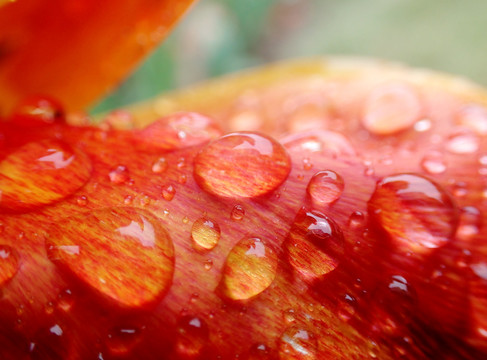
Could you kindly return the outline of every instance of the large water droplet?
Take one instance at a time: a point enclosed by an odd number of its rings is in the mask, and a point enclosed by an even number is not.
[[[339,264],[344,254],[344,239],[341,231],[339,227],[332,219],[317,211],[309,211],[302,209],[298,212],[288,237],[285,242],[285,246],[288,256],[289,261],[294,268],[296,272],[306,280],[314,280],[334,270]]]
[[[404,84],[395,83],[382,85],[374,89],[367,98],[363,108],[362,123],[364,127],[372,133],[378,135],[389,135],[407,129],[412,126],[418,121],[422,114],[422,104],[415,89],[408,85]]]
[[[247,132],[227,134],[211,143],[199,152],[194,161],[194,177],[201,188],[213,194],[224,197],[253,197],[267,194],[282,184],[289,174],[291,166],[290,158],[284,148],[275,140],[265,135]]]
[[[223,275],[221,283],[224,294],[228,297],[235,300],[246,300],[259,294],[269,287],[275,278],[278,260],[276,254],[271,247],[259,238],[245,238],[235,245],[227,257],[223,271]]]
[[[208,342],[209,334],[208,326],[204,320],[196,316],[187,315],[180,318],[177,325],[177,336],[175,346],[175,351],[180,358],[187,359],[193,359],[198,357]]]
[[[165,294],[171,285],[174,268],[174,251],[171,239],[159,220],[150,213],[141,209],[121,208],[98,209],[86,214],[82,214],[59,221],[49,229],[46,244],[49,258],[57,265],[104,297],[115,301],[123,307],[137,307],[157,301]]]
[[[0,245],[0,288],[12,279],[18,270],[18,254],[14,249],[7,245]]]
[[[328,205],[334,202],[339,198],[343,191],[344,187],[344,183],[342,177],[338,174],[333,171],[329,170],[325,170],[317,173],[313,176],[308,184],[307,188],[307,192],[315,206],[319,206]]]
[[[316,339],[311,332],[306,329],[294,326],[292,326],[285,331],[281,336],[279,343],[279,358],[283,360],[312,360],[317,359],[317,343]]]
[[[165,117],[154,122],[150,125],[136,133],[135,141],[144,145],[149,145],[156,148],[167,151],[185,148],[203,144],[221,135],[221,131],[213,120],[201,114],[190,112],[180,112]]]
[[[410,252],[421,253],[429,253],[434,249],[442,246],[448,242],[455,231],[457,219],[457,210],[455,205],[444,189],[434,182],[422,176],[413,174],[398,174],[386,177],[379,181],[369,203],[369,209],[371,216],[381,228],[387,232],[399,251],[406,253]]]
[[[45,205],[53,203],[73,193],[83,185],[89,179],[92,167],[89,158],[83,153],[61,142],[53,140],[44,140],[42,141],[29,143],[21,147],[2,160],[0,164],[0,211],[27,211]]]
[[[121,356],[129,354],[134,348],[141,340],[141,329],[135,326],[118,326],[111,329],[107,336],[106,345],[109,351],[114,355]]]
[[[221,233],[219,225],[211,220],[203,217],[204,218],[200,218],[193,223],[191,234],[192,239],[195,245],[199,248],[210,250],[214,248],[218,243]]]

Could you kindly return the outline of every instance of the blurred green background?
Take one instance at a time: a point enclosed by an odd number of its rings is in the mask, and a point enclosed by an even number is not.
[[[94,113],[104,111],[149,98],[161,92],[176,89],[227,73],[279,60],[314,55],[358,55],[400,61],[410,65],[434,69],[464,76],[487,87],[487,0],[262,0],[199,0],[171,35],[116,92],[105,99],[93,109]]]

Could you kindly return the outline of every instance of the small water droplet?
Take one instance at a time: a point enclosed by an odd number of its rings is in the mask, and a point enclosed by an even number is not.
[[[317,211],[308,211],[303,208],[298,212],[285,243],[285,247],[289,261],[294,268],[296,272],[306,280],[314,280],[334,270],[339,264],[344,254],[344,239],[341,231],[339,227],[332,219]]]
[[[185,184],[187,181],[187,176],[184,174],[180,174],[178,177],[178,183],[183,184]]]
[[[468,193],[468,186],[465,182],[461,181],[454,181],[450,186],[451,193],[456,197],[458,198],[466,196]]]
[[[337,312],[338,316],[344,321],[346,322],[350,320],[355,314],[356,310],[356,300],[353,296],[346,294],[343,299],[338,303]]]
[[[269,359],[269,356],[271,352],[270,348],[265,344],[261,343],[257,343],[252,345],[245,360],[265,360]]]
[[[452,135],[449,138],[446,147],[449,152],[456,154],[470,154],[474,153],[478,150],[480,145],[479,142],[479,137],[473,133],[463,131]]]
[[[177,325],[177,336],[175,344],[175,351],[180,358],[187,359],[193,359],[198,357],[207,345],[209,337],[209,330],[205,321],[199,317],[195,316],[187,315],[179,318]]]
[[[313,167],[313,165],[310,159],[306,157],[306,158],[303,159],[303,169],[307,171],[307,170],[311,170]]]
[[[32,96],[25,99],[13,110],[10,120],[17,125],[29,127],[39,126],[65,122],[64,110],[61,104],[57,100],[43,96]]]
[[[161,157],[155,161],[152,166],[152,172],[159,174],[159,173],[163,173],[168,167],[168,165],[167,160],[163,157]]]
[[[0,211],[26,211],[61,200],[74,192],[84,185],[91,175],[92,165],[87,155],[63,143],[53,140],[44,140],[28,143],[6,156],[0,163]]]
[[[444,158],[442,153],[438,151],[430,151],[422,158],[421,162],[421,166],[427,173],[432,174],[440,174],[445,172],[447,168]]]
[[[130,179],[130,176],[129,171],[126,166],[122,165],[118,165],[110,171],[108,175],[111,182],[115,184],[122,184],[126,182]]]
[[[414,253],[423,254],[430,253],[435,249],[444,245],[450,240],[456,228],[457,214],[456,206],[445,190],[432,181],[422,176],[413,174],[398,174],[386,177],[379,181],[369,203],[369,213],[379,226],[387,232],[399,251],[406,253]]]
[[[278,259],[276,254],[272,248],[259,238],[244,238],[235,245],[227,257],[223,271],[223,275],[221,283],[224,294],[228,297],[235,300],[243,300],[251,298],[259,294],[269,287],[275,278]]]
[[[85,195],[81,195],[76,198],[76,201],[79,206],[86,206],[88,202],[88,200],[86,196]]]
[[[307,192],[315,206],[319,206],[328,205],[336,201],[341,195],[344,189],[344,183],[341,176],[333,171],[329,170],[325,170],[317,173],[310,180],[307,187]]]
[[[124,204],[127,205],[131,205],[133,201],[133,196],[129,195],[128,195],[124,197]]]
[[[129,354],[141,340],[141,328],[134,326],[119,326],[111,329],[107,336],[106,343],[108,349],[113,355],[121,356]]]
[[[206,271],[208,271],[212,269],[213,265],[213,261],[210,259],[209,259],[204,262],[204,267]]]
[[[348,222],[349,227],[353,229],[357,229],[363,226],[365,222],[365,217],[363,213],[359,211],[354,211],[350,216]]]
[[[171,185],[166,185],[162,190],[162,195],[165,200],[170,201],[173,199],[176,193],[176,189]]]
[[[214,141],[200,151],[194,161],[194,177],[200,187],[210,193],[224,197],[242,197],[246,198],[264,195],[274,190],[284,182],[291,170],[291,161],[285,149],[275,140],[265,135],[248,132],[241,132],[226,135]]]
[[[414,124],[414,130],[418,132],[424,132],[430,130],[432,126],[432,124],[431,120],[426,118],[427,119],[422,119],[418,121]]]
[[[377,86],[368,96],[364,105],[362,117],[362,124],[367,130],[376,135],[388,135],[402,131],[407,129],[414,125],[421,117],[423,111],[421,102],[415,89],[407,84],[394,83]]]
[[[193,241],[196,247],[208,250],[212,249],[217,245],[221,235],[220,227],[217,223],[207,218],[202,217],[195,221],[192,226],[191,235]]]
[[[189,218],[186,216],[185,216],[182,218],[182,222],[185,224],[187,224],[189,222]]]
[[[355,150],[347,138],[340,133],[319,129],[308,131],[290,135],[282,139],[282,142],[284,146],[288,151],[302,153],[302,152],[319,153],[323,152],[328,155],[335,157],[340,156],[355,155]]]
[[[14,277],[18,270],[19,262],[18,264],[19,258],[18,254],[16,250],[7,245],[0,244],[0,287],[2,287],[10,281]]]
[[[58,308],[66,312],[70,310],[72,307],[74,303],[74,297],[71,290],[69,289],[65,289],[58,294],[57,305]]]
[[[242,220],[245,215],[245,211],[243,207],[242,206],[237,204],[237,205],[234,206],[231,212],[231,218],[236,221],[238,221]]]
[[[479,234],[482,219],[480,211],[476,208],[472,206],[466,206],[461,209],[459,223],[456,233],[456,238],[460,239],[465,241],[470,240]]]
[[[279,358],[283,360],[313,360],[317,359],[317,342],[315,337],[309,330],[294,326],[287,328],[280,338],[279,343]]]
[[[114,301],[121,306],[130,308],[139,307],[156,302],[162,298],[171,285],[174,268],[174,248],[170,237],[158,218],[143,209],[127,208],[105,208],[77,215],[58,221],[49,228],[46,240],[46,248],[50,260],[107,300]]]

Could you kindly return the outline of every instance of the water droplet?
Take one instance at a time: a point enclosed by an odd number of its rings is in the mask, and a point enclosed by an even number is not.
[[[243,300],[251,298],[259,294],[269,287],[275,278],[278,259],[276,254],[272,248],[259,238],[244,238],[235,245],[227,257],[223,271],[223,275],[221,284],[225,295],[230,298],[236,300]]]
[[[85,195],[81,195],[76,198],[76,201],[79,206],[86,206],[88,202],[88,200],[86,196]]]
[[[337,224],[330,218],[323,214],[317,211],[308,211],[303,208],[298,212],[285,243],[285,248],[287,252],[289,261],[294,268],[296,272],[306,280],[314,280],[334,270],[339,264],[344,254],[344,239],[341,231]]]
[[[432,126],[432,124],[431,120],[426,118],[427,119],[422,119],[418,121],[414,124],[414,130],[418,132],[424,132],[430,130]]]
[[[221,131],[215,122],[211,119],[201,114],[190,112],[179,112],[160,119],[154,122],[145,128],[135,133],[134,140],[139,143],[153,147],[161,150],[168,151],[201,145],[221,135]]]
[[[307,188],[307,192],[315,206],[319,206],[328,205],[336,201],[341,195],[343,191],[344,187],[344,183],[342,177],[338,174],[333,171],[329,170],[325,170],[317,173],[312,177],[308,184]]]
[[[13,111],[10,120],[17,125],[29,127],[53,124],[56,123],[64,123],[65,119],[64,110],[60,103],[54,99],[42,96],[33,96],[23,100]]]
[[[115,184],[122,184],[126,182],[130,179],[130,176],[129,171],[126,166],[122,165],[118,165],[110,171],[108,175],[111,182]]]
[[[387,84],[376,87],[368,96],[364,105],[362,117],[362,124],[367,130],[376,135],[388,135],[402,131],[407,129],[414,125],[420,118],[423,111],[421,102],[415,89],[405,84],[396,83],[392,84]]]
[[[442,152],[436,151],[430,151],[425,155],[421,161],[421,166],[427,173],[432,174],[440,174],[446,172],[447,166],[444,160]]]
[[[340,318],[344,321],[348,321],[355,315],[356,309],[356,300],[353,296],[346,294],[343,299],[343,300],[338,303],[337,309],[337,313]]]
[[[127,205],[131,205],[133,201],[133,196],[129,195],[128,195],[124,197],[124,204]]]
[[[472,133],[463,131],[452,135],[449,137],[446,148],[450,152],[456,154],[469,154],[474,153],[478,150],[480,145],[478,136]]]
[[[171,185],[168,185],[162,189],[162,195],[165,200],[170,201],[173,199],[176,193],[176,189]]]
[[[285,331],[281,336],[279,343],[279,358],[283,360],[313,360],[317,358],[317,343],[316,339],[311,332],[306,329],[294,326],[292,326],[285,330]]]
[[[470,240],[479,234],[481,223],[481,215],[480,211],[476,208],[472,206],[467,206],[461,209],[459,223],[456,233],[456,238],[460,239],[465,241]]]
[[[139,327],[131,326],[118,326],[111,329],[107,336],[106,343],[107,348],[112,354],[120,356],[126,355],[130,353],[141,340],[141,330]]]
[[[187,176],[184,174],[180,174],[178,177],[178,183],[183,184],[185,184],[187,181]]]
[[[267,345],[262,343],[257,343],[252,345],[249,351],[245,360],[265,360],[269,359],[269,354],[270,356],[271,351]]]
[[[162,173],[168,168],[168,164],[166,159],[163,157],[161,157],[154,162],[152,166],[152,171],[155,173]]]
[[[69,289],[65,289],[58,294],[57,305],[58,308],[66,312],[70,310],[71,310],[72,307],[74,303],[74,297],[71,290]]]
[[[475,104],[471,104],[466,106],[460,110],[457,116],[457,123],[462,126],[468,128],[473,131],[480,135],[487,135],[487,110],[484,106]]]
[[[204,262],[204,267],[206,271],[212,270],[211,269],[213,266],[213,261],[210,259],[209,259]]]
[[[282,143],[288,151],[300,153],[304,151],[312,153],[323,152],[334,157],[340,156],[355,155],[355,151],[349,140],[340,133],[319,129],[290,135],[282,139]]]
[[[86,284],[95,292],[125,307],[137,307],[156,302],[164,295],[171,285],[174,268],[174,251],[172,241],[158,218],[145,210],[128,208],[107,208],[78,215],[59,221],[50,228],[46,240],[46,247],[49,258],[65,272],[74,276],[77,280]]]
[[[26,144],[4,158],[0,163],[0,211],[25,211],[56,202],[70,195],[84,185],[91,175],[91,163],[88,157],[82,152],[63,143],[53,140],[45,140]]]
[[[231,213],[231,218],[236,221],[238,221],[242,220],[245,215],[245,211],[243,207],[240,205],[235,205],[232,210]]]
[[[455,182],[451,183],[450,188],[452,195],[458,198],[466,196],[468,193],[468,186],[465,182],[461,181],[453,181]]]
[[[407,253],[415,253],[422,254],[431,253],[432,250],[442,246],[450,240],[456,228],[457,212],[456,206],[446,192],[437,184],[423,176],[412,174],[398,174],[386,177],[379,181],[369,203],[369,213],[379,226],[387,232],[400,252]]]
[[[19,258],[18,254],[14,249],[7,245],[0,244],[0,288],[9,282],[15,275],[17,273],[19,264],[18,265]]]
[[[180,358],[187,359],[193,359],[199,356],[208,342],[209,336],[209,330],[205,321],[197,316],[186,315],[180,318],[177,324],[177,336],[175,344],[175,351]]]
[[[224,197],[254,197],[264,195],[274,190],[284,182],[290,172],[291,166],[290,159],[285,149],[275,140],[265,135],[247,132],[227,134],[211,143],[199,152],[194,161],[194,177],[200,187],[213,194]]]
[[[303,159],[303,169],[307,171],[307,170],[311,170],[313,168],[313,164],[312,164],[310,159],[306,157],[306,158]]]
[[[356,211],[352,213],[349,218],[348,224],[350,228],[355,229],[359,228],[363,226],[365,222],[365,217],[363,213],[359,211]]]
[[[211,220],[203,217],[204,218],[200,218],[193,223],[191,234],[192,239],[197,248],[203,248],[201,249],[211,250],[217,245],[221,235],[221,233],[219,225]]]

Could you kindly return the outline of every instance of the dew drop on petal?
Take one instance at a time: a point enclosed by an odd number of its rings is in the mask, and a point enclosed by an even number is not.
[[[161,299],[171,286],[174,269],[174,250],[172,241],[158,218],[143,209],[127,208],[106,208],[74,216],[58,221],[49,228],[46,240],[46,248],[50,260],[81,283],[85,284],[96,293],[124,307],[134,308],[153,303]]]
[[[214,141],[201,150],[197,155],[194,161],[194,177],[200,187],[210,193],[224,197],[238,197],[249,198],[264,195],[274,190],[284,182],[291,170],[291,161],[285,149],[275,140],[265,135],[248,132],[241,132],[226,135]]]
[[[275,278],[276,274],[278,260],[277,255],[271,247],[262,240],[258,238],[244,238],[236,244],[230,252],[225,263],[221,283],[224,294],[230,299],[239,300],[243,300],[251,298],[259,294],[269,287]]]
[[[121,356],[129,354],[133,349],[141,340],[141,329],[135,326],[118,326],[111,329],[107,336],[106,345],[109,351],[114,355]]]
[[[118,165],[110,171],[108,175],[110,180],[113,184],[122,184],[126,182],[130,179],[130,175],[129,171],[126,166],[122,165]]]
[[[230,216],[232,220],[238,221],[242,220],[245,215],[245,210],[242,206],[237,204],[232,209]]]
[[[211,119],[203,115],[192,112],[179,112],[160,119],[154,122],[145,128],[137,132],[134,140],[138,143],[156,148],[161,150],[170,151],[204,144],[221,135],[221,131],[215,122]]]
[[[88,200],[86,196],[85,195],[81,195],[76,198],[76,203],[80,206],[86,206],[88,202]]]
[[[45,140],[26,144],[5,157],[0,163],[0,211],[28,211],[41,206],[54,203],[72,194],[87,182],[91,174],[92,165],[86,154],[64,143],[54,140]]]
[[[152,172],[157,173],[162,173],[168,168],[168,164],[166,159],[163,157],[161,157],[155,161],[152,166]]]
[[[384,178],[377,183],[376,188],[368,204],[370,215],[377,225],[387,232],[394,244],[400,252],[407,253],[429,254],[435,249],[444,245],[450,240],[456,228],[457,220],[457,209],[453,201],[442,187],[434,182],[420,175],[406,173],[393,175]]]
[[[438,151],[430,151],[422,158],[421,163],[421,167],[429,174],[440,174],[445,172],[447,168],[444,158],[442,153]]]
[[[449,137],[446,147],[449,152],[456,154],[470,154],[474,153],[478,150],[480,145],[478,136],[472,133],[468,132],[460,132]]]
[[[315,206],[329,205],[337,200],[341,195],[343,191],[344,187],[344,182],[341,176],[333,171],[329,170],[325,170],[317,173],[311,178],[308,184],[307,188],[307,192]]]
[[[176,189],[171,185],[166,185],[162,190],[162,195],[165,200],[170,201],[173,199],[176,193]]]
[[[69,289],[64,289],[58,294],[57,301],[57,307],[65,312],[70,311],[75,301],[75,299],[71,290]]]
[[[204,349],[208,342],[209,336],[209,330],[205,321],[197,316],[186,315],[179,319],[177,325],[177,335],[175,343],[175,351],[180,358],[185,359],[194,359],[198,357]]]
[[[16,250],[7,245],[0,244],[0,288],[6,284],[14,277],[18,270],[19,264],[19,258],[18,254]]]
[[[201,248],[207,250],[211,250],[217,245],[221,235],[220,227],[217,223],[205,217],[197,219],[193,224],[191,232],[191,237],[194,243],[197,248]]]
[[[478,235],[480,231],[481,221],[482,219],[480,211],[476,208],[472,206],[466,206],[461,209],[460,215],[459,222],[456,233],[456,238],[466,241],[471,239]]]
[[[204,262],[204,269],[207,271],[211,270],[213,266],[213,261],[210,259],[209,259]]]
[[[313,360],[317,359],[317,343],[316,339],[312,333],[306,329],[295,326],[292,326],[284,331],[279,340],[279,358],[283,360]]]
[[[362,124],[367,130],[376,135],[389,135],[409,128],[415,124],[420,118],[423,110],[421,102],[415,89],[408,85],[398,83],[382,85],[372,90],[365,102],[362,115]]]
[[[457,119],[457,123],[462,126],[468,128],[473,131],[480,135],[487,135],[487,108],[481,105],[475,104],[471,104],[464,107],[458,112]]]
[[[314,280],[336,269],[344,255],[344,240],[342,232],[338,225],[329,217],[315,210],[309,211],[303,208],[298,213],[291,228],[291,230],[284,244],[287,252],[289,262],[298,274],[306,280]]]

